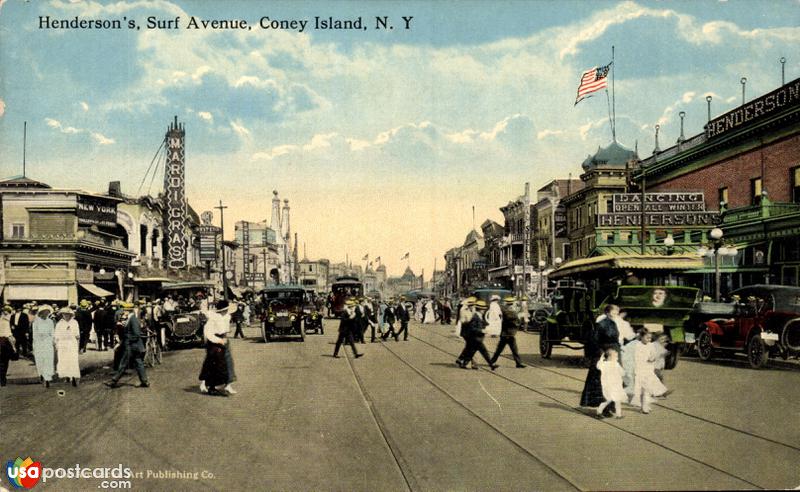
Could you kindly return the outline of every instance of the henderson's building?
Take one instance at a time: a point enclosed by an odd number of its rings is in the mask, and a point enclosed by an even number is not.
[[[722,240],[717,243],[727,254],[722,260],[722,292],[742,285],[765,282],[798,285],[800,270],[800,79],[796,79],[709,121],[704,132],[685,140],[681,138],[675,146],[655,154],[642,162],[643,170],[633,174],[639,184],[644,173],[647,192],[699,192],[706,211],[721,211]],[[696,273],[711,273],[713,269],[710,257],[705,270]],[[711,249],[715,246],[708,239],[699,241]]]

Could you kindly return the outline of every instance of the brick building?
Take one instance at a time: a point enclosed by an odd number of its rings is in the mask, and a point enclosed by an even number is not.
[[[743,285],[762,282],[798,285],[800,265],[800,134],[800,79],[796,79],[709,121],[704,132],[685,140],[679,139],[678,144],[641,162],[644,172],[638,171],[633,178],[640,184],[643,173],[648,191],[700,191],[704,193],[707,210],[722,210],[723,243],[730,254],[723,262],[723,291]],[[705,271],[696,273],[709,273],[710,265]],[[711,282],[706,275],[705,284]]]

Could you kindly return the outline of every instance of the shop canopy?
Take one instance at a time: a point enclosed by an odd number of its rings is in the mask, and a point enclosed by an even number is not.
[[[696,255],[626,255],[622,256],[605,255],[575,260],[563,264],[548,275],[550,279],[555,280],[581,273],[602,270],[654,270],[683,271],[704,268],[703,258]]]
[[[96,285],[91,283],[79,283],[79,286],[87,291],[94,296],[99,297],[113,297],[115,294]]]

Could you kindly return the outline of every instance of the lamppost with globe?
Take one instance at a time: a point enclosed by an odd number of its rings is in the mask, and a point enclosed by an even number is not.
[[[710,237],[713,241],[713,251],[702,245],[698,252],[702,256],[709,256],[713,255],[714,259],[715,291],[715,302],[720,302],[721,294],[721,283],[720,260],[720,256],[735,256],[739,253],[736,247],[725,247],[722,240],[723,236],[723,232],[720,228],[716,227],[709,232]]]

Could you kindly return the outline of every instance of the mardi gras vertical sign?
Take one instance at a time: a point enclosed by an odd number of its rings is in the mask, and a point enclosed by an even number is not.
[[[176,115],[174,123],[170,125],[166,135],[167,155],[167,167],[165,171],[165,182],[164,186],[167,217],[166,229],[168,240],[168,252],[167,263],[169,268],[180,269],[185,267],[187,254],[185,228],[186,215],[185,184],[185,132],[183,126],[178,124]]]

